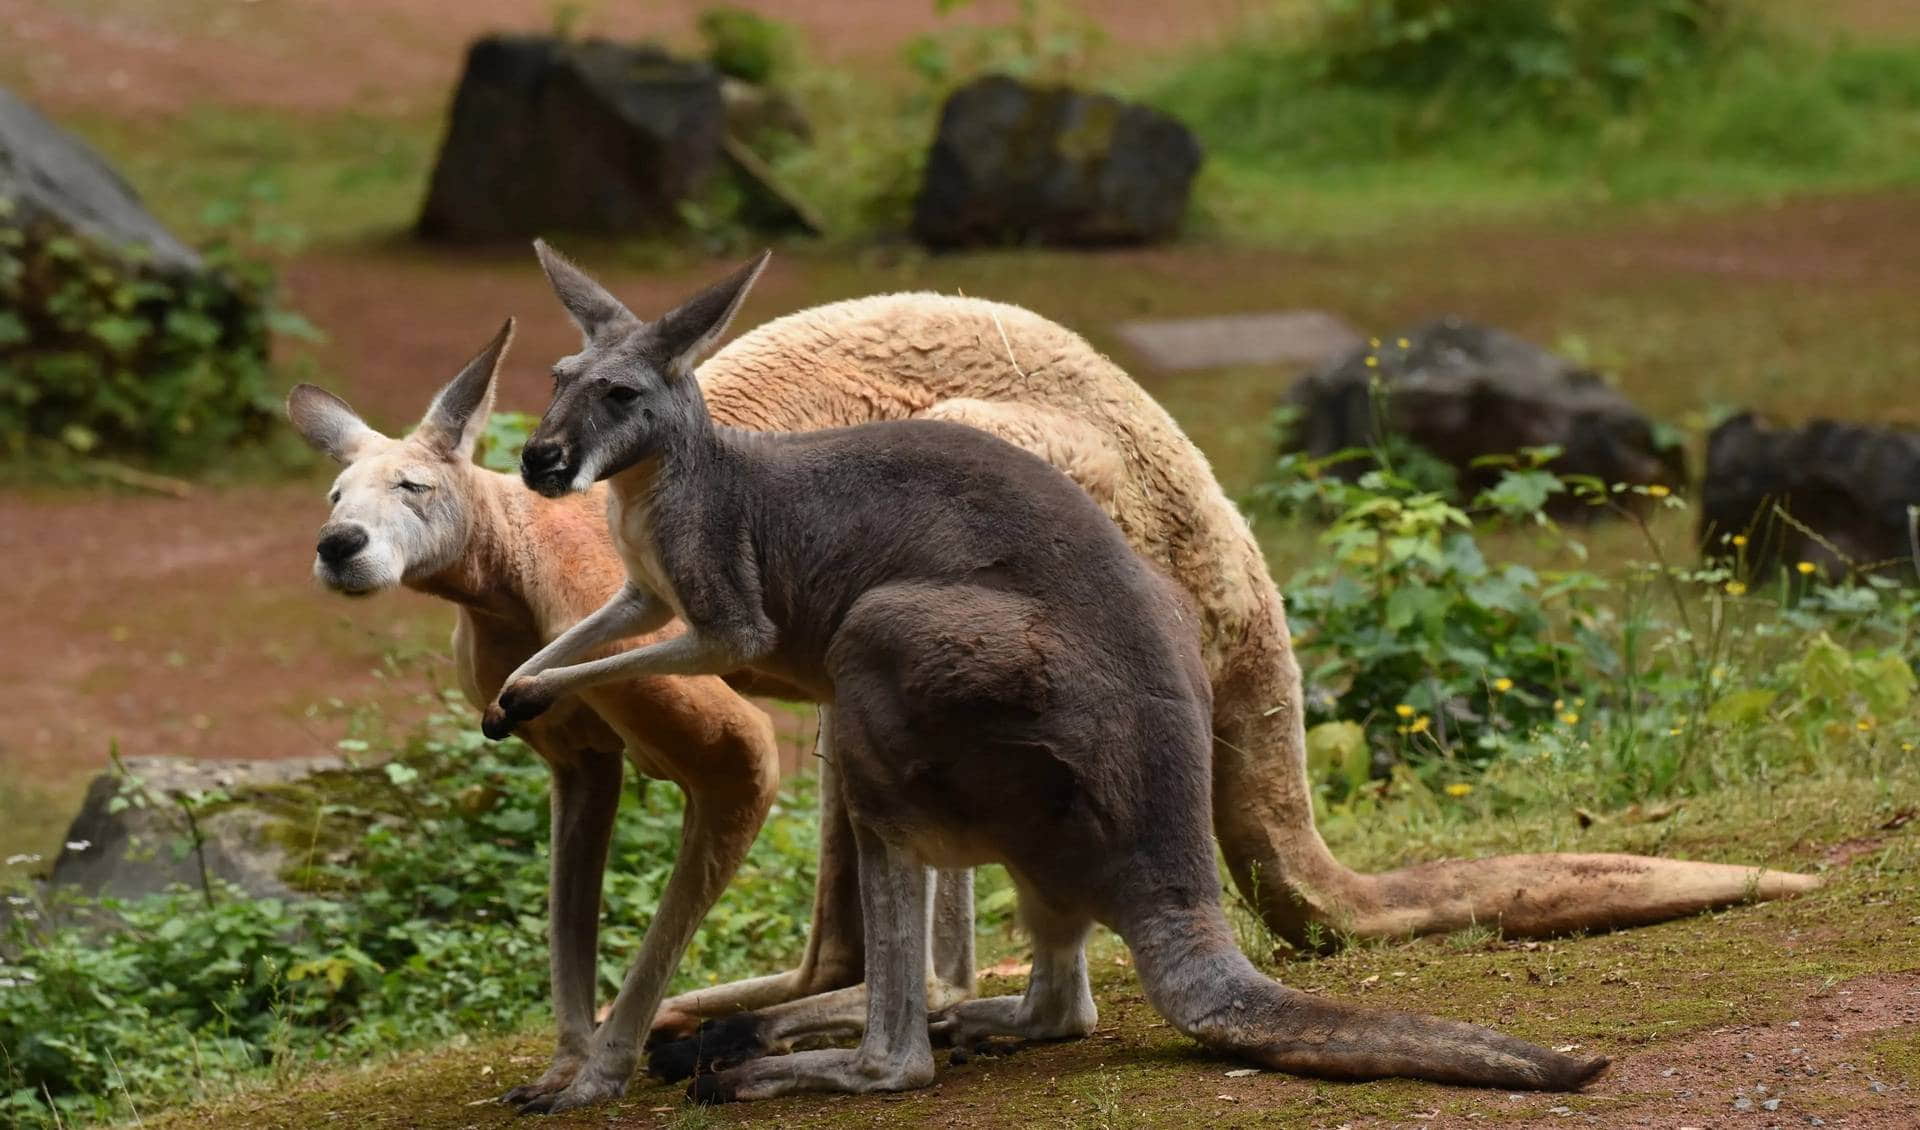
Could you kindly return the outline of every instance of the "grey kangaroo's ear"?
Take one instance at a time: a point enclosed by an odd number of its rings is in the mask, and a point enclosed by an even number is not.
[[[591,344],[609,330],[637,328],[641,322],[607,290],[543,241],[536,238],[534,246],[544,270],[557,296]]]
[[[450,458],[464,461],[471,458],[477,438],[484,430],[491,411],[499,367],[513,336],[516,321],[509,317],[489,344],[437,395],[422,421],[420,431],[434,446]]]
[[[721,281],[702,291],[652,324],[650,331],[665,360],[664,371],[669,380],[691,373],[694,366],[723,334],[772,255],[769,249]]]
[[[341,463],[350,463],[369,442],[386,438],[369,426],[340,398],[314,385],[300,383],[290,391],[286,404],[286,412],[291,423],[311,446]]]

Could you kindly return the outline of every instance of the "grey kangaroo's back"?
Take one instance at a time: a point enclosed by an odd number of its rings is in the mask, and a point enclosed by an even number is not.
[[[856,821],[944,866],[1000,860],[1058,916],[1096,918],[1118,930],[1134,951],[1150,1002],[1189,1036],[1276,1067],[1344,1078],[1398,1074],[1515,1087],[1575,1087],[1606,1064],[1567,1057],[1470,1025],[1405,1014],[1368,1012],[1290,991],[1261,976],[1237,949],[1221,909],[1208,829],[1210,702],[1197,629],[1173,588],[1138,557],[1092,499],[1044,461],[976,430],[929,421],[900,421],[803,436],[720,436],[736,469],[727,504],[743,519],[776,642],[765,662],[775,673],[828,682],[836,721],[863,736],[838,748],[849,810]],[[712,551],[711,544],[661,549],[674,575]]]

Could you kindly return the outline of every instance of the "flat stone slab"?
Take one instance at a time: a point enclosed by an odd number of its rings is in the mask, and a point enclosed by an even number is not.
[[[1153,367],[1168,372],[1242,365],[1317,364],[1363,343],[1363,336],[1343,319],[1324,311],[1296,310],[1129,322],[1116,327],[1117,335]]]

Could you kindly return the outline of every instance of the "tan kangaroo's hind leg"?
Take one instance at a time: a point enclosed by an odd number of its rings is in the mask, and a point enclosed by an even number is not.
[[[1475,924],[1496,927],[1509,936],[1541,936],[1645,924],[1717,907],[1786,897],[1818,887],[1818,877],[1749,867],[1618,854],[1523,855],[1433,863],[1377,874],[1353,872],[1333,857],[1314,825],[1305,755],[1299,672],[1291,651],[1278,597],[1269,586],[1263,615],[1214,689],[1214,827],[1236,885],[1276,933],[1297,945],[1331,944],[1334,931],[1361,938],[1389,938],[1458,930]]]
[[[549,890],[551,987],[557,1027],[557,1046],[551,1066],[536,1080],[509,1090],[500,1101],[513,1105],[524,1105],[537,1097],[558,1092],[570,1084],[587,1057],[594,1027],[597,944],[601,889],[620,792],[623,764],[621,754],[586,751],[576,761],[548,758],[552,774],[551,800],[552,846]]]
[[[869,829],[856,825],[864,919],[866,923],[866,984],[870,991],[864,1036],[858,1048],[817,1050],[758,1059],[728,1071],[696,1077],[688,1090],[689,1097],[701,1103],[759,1099],[806,1091],[865,1092],[903,1090],[928,1085],[934,1075],[925,992],[927,871],[906,852],[890,847]]]

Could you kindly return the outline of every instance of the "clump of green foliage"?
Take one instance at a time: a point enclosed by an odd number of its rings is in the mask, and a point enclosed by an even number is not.
[[[239,444],[266,436],[277,413],[276,384],[268,357],[273,332],[311,334],[306,322],[275,307],[272,269],[221,244],[208,251],[206,271],[175,275],[141,268],[136,259],[40,223],[14,222],[14,203],[0,197],[0,452],[17,457],[35,442],[50,442],[73,452],[121,455],[167,465],[200,464]]]
[[[1913,751],[1920,732],[1913,708],[1920,646],[1920,593],[1873,574],[1824,583],[1810,564],[1792,563],[1766,581],[1740,579],[1725,562],[1677,562],[1654,523],[1685,514],[1685,501],[1667,487],[1610,485],[1546,470],[1554,452],[1544,448],[1507,461],[1499,481],[1463,506],[1395,469],[1412,461],[1388,451],[1338,453],[1321,461],[1285,455],[1253,498],[1259,512],[1301,520],[1325,514],[1324,554],[1287,585],[1289,615],[1307,683],[1310,758],[1324,800],[1350,815],[1389,788],[1462,786],[1476,773],[1545,760],[1577,767],[1606,783],[1598,802],[1624,802],[1814,768],[1821,757]],[[1548,504],[1573,497],[1638,528],[1649,555],[1605,573],[1588,566],[1585,545],[1548,517]],[[1377,464],[1353,483],[1326,473],[1328,463],[1360,454]],[[1514,556],[1553,562],[1538,568]]]
[[[1325,74],[1332,82],[1430,96],[1468,94],[1517,111],[1557,113],[1628,109],[1679,75],[1716,64],[1747,28],[1742,5],[1725,0],[1327,0],[1318,37]]]

